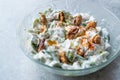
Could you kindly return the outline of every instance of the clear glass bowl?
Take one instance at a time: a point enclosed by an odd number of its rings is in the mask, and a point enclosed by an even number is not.
[[[53,73],[66,76],[79,76],[89,74],[101,69],[102,68],[104,67],[114,60],[120,53],[119,54],[120,48],[120,22],[118,18],[115,15],[105,8],[98,4],[97,3],[84,0],[60,0],[58,1],[51,1],[47,3],[42,4],[34,11],[27,16],[25,17],[23,21],[19,27],[18,32],[17,30],[18,35],[19,43],[20,41],[20,46],[25,54],[26,55],[32,60],[40,64],[44,70],[46,70]],[[108,56],[108,60],[100,65],[94,66],[90,68],[78,70],[65,70],[57,68],[46,66],[48,65],[45,65],[39,61],[33,59],[32,56],[31,54],[30,56],[30,52],[27,47],[26,41],[29,37],[28,38],[28,33],[29,32],[25,31],[32,27],[32,24],[34,19],[38,13],[38,12],[42,12],[49,8],[51,8],[55,10],[57,9],[62,10],[70,11],[71,13],[86,12],[90,13],[92,15],[97,19],[98,23],[98,25],[100,25],[107,28],[110,34],[110,43],[112,46],[111,50],[110,51],[111,54]],[[101,22],[102,19],[104,19],[106,20],[106,24],[102,23]]]

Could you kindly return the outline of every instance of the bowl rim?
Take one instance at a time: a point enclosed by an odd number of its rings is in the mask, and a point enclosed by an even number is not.
[[[19,45],[21,49],[26,56],[30,58],[28,59],[30,59],[36,63],[38,63],[38,64],[51,69],[53,70],[64,71],[72,72],[73,71],[87,71],[95,69],[99,67],[101,69],[103,67],[104,67],[110,63],[116,58],[120,55],[120,46],[118,49],[114,54],[117,54],[113,56],[108,59],[107,60],[107,61],[102,63],[98,65],[93,66],[88,68],[82,69],[65,69],[54,67],[49,66],[45,64],[40,61],[34,59],[32,58],[34,57],[29,54],[31,53],[25,54],[26,52],[23,48],[21,44],[20,45],[21,41],[20,43],[20,39],[21,38],[17,37],[18,43],[18,47]],[[120,19],[112,12],[108,9],[103,6],[100,7],[102,8],[110,14],[120,23]],[[19,29],[21,25],[21,24],[18,26],[18,30],[16,31],[16,35],[19,35],[20,34],[19,31],[20,33]],[[27,14],[22,21],[19,23],[24,23],[23,22],[26,18],[27,17],[29,16]],[[46,1],[48,2],[44,2],[47,3],[52,2],[50,1]],[[36,8],[35,9],[35,10],[39,8],[38,7]],[[53,2],[57,2],[59,1],[55,1]],[[29,12],[29,14],[30,14],[30,13]]]

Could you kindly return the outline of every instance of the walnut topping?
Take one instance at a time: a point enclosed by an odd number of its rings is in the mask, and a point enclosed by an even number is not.
[[[47,21],[46,16],[42,14],[40,18],[40,23],[43,25],[47,25]]]
[[[97,35],[93,37],[92,42],[96,44],[100,44],[101,43],[101,39],[100,35]]]
[[[39,41],[38,52],[44,49],[46,47],[44,45],[45,39],[40,39]]]
[[[95,49],[94,45],[90,44],[89,50],[94,50]]]
[[[79,15],[75,17],[74,24],[76,26],[80,26],[80,25],[82,21],[82,17],[83,16]]]
[[[64,51],[63,51],[59,53],[60,61],[63,63],[67,63],[67,59]]]
[[[86,30],[92,28],[96,28],[97,23],[94,21],[92,21],[88,23],[86,27]]]
[[[60,11],[59,14],[59,21],[64,22],[65,22],[65,17],[64,12]]]
[[[76,34],[79,30],[77,27],[75,28],[73,28],[68,32],[67,37],[69,39],[74,39]]]
[[[76,50],[78,55],[83,56],[84,54],[80,47],[80,46],[76,47],[75,50]]]

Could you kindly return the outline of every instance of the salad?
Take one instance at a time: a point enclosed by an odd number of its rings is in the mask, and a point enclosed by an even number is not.
[[[94,16],[89,15],[91,14],[85,13],[77,13],[73,14],[69,12],[62,10],[55,10],[49,9],[43,12],[40,12],[38,17],[34,19],[33,23],[32,28],[28,30],[28,33],[30,37],[27,41],[28,47],[32,54],[34,59],[38,60],[46,65],[53,67],[55,67],[65,69],[83,69],[88,68],[93,66],[98,65],[106,61],[109,54],[108,50],[110,47],[109,41],[110,39],[109,34],[106,28],[99,27],[97,24],[98,23]]]

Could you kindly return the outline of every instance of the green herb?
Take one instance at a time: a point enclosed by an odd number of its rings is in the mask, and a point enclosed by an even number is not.
[[[33,24],[33,28],[35,28],[40,22],[40,20],[39,19],[35,19]]]
[[[31,45],[34,51],[35,50],[37,53],[38,51],[39,38],[37,36],[33,36],[32,40],[31,41]]]
[[[68,19],[69,18],[71,14],[69,12],[65,12],[65,18]]]
[[[75,58],[75,54],[74,53],[69,51],[66,56],[70,62],[74,62]]]
[[[38,45],[37,45],[32,42],[31,41],[31,45],[34,51],[35,50],[37,53],[38,51]]]
[[[40,30],[28,30],[29,33],[33,33],[38,34],[40,33]]]
[[[82,26],[85,27],[86,25],[86,23],[82,23]]]

